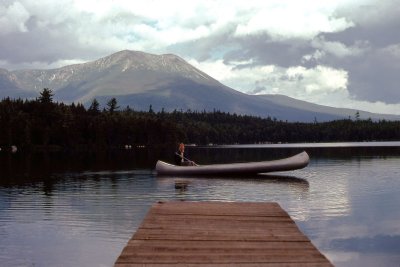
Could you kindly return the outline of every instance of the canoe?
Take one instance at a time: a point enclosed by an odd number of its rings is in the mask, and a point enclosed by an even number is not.
[[[156,171],[158,175],[230,175],[253,174],[273,172],[294,170],[303,168],[307,166],[309,162],[309,156],[304,150],[303,152],[288,158],[268,161],[241,163],[221,164],[190,166],[179,166],[170,164],[159,160],[156,165]]]

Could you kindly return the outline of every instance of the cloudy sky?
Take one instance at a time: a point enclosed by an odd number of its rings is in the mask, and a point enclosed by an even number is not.
[[[281,94],[319,104],[365,110],[378,113],[400,114],[400,0],[306,0],[256,0],[203,0],[199,1],[157,0],[57,0],[0,0],[0,68],[11,70],[26,68],[53,68],[75,63],[91,61],[125,49],[136,50],[157,54],[171,53],[176,54],[223,83],[237,90],[251,94]]]

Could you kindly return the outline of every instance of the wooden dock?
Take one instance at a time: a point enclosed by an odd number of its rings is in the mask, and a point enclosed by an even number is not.
[[[153,205],[141,225],[128,243],[115,263],[115,267],[140,266],[150,266],[154,267],[165,266],[242,266],[246,267],[273,266],[333,266],[324,255],[319,252],[310,241],[298,228],[295,223],[285,211],[276,203],[222,202],[160,202]]]

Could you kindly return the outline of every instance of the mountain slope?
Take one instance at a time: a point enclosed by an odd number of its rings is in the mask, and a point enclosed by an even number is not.
[[[138,93],[151,90],[160,87],[178,77],[182,77],[197,81],[204,83],[219,83],[206,74],[196,69],[179,57],[170,54],[158,56],[141,52],[137,52],[125,50],[92,62],[67,66],[58,69],[50,70],[20,70],[12,72],[18,81],[18,87],[28,89],[37,92],[46,87],[50,88],[56,92],[56,97],[65,101],[71,101],[86,102],[99,95],[122,95],[132,93]]]
[[[388,114],[378,114],[365,111],[346,108],[338,108],[320,105],[300,100],[295,99],[287,96],[281,95],[257,95],[260,97],[270,101],[281,106],[284,106],[294,108],[305,111],[315,112],[315,114],[324,113],[342,117],[345,118],[350,118],[354,119],[357,111],[361,119],[366,119],[370,118],[376,120],[382,119],[395,120],[399,120],[400,116],[396,115]]]
[[[268,116],[283,120],[294,121],[324,121],[343,118],[353,117],[356,111],[324,107],[281,96],[257,96],[245,94],[232,89],[222,84],[205,73],[197,69],[179,57],[171,54],[161,55],[155,55],[141,52],[125,50],[91,62],[72,65],[50,70],[22,70],[12,71],[0,70],[0,97],[8,96],[25,98],[35,96],[44,88],[51,88],[55,94],[54,99],[58,101],[71,102],[80,102],[88,105],[95,98],[103,105],[114,96],[122,108],[129,106],[137,110],[147,110],[151,104],[154,110],[201,110],[211,111],[215,109],[232,113],[254,115],[264,117]],[[399,116],[360,113],[361,118],[373,118],[400,119]]]
[[[17,77],[8,71],[4,69],[0,69],[0,99],[5,97],[16,98],[20,97],[23,98],[30,98],[35,96],[35,94],[29,90],[25,90],[17,86]]]
[[[150,105],[157,111],[163,109],[167,111],[180,110],[188,110],[209,111],[218,110],[240,114],[248,114],[263,117],[273,117],[284,120],[293,121],[313,121],[316,115],[322,121],[331,120],[341,118],[333,114],[329,114],[322,112],[317,113],[275,104],[273,101],[265,100],[256,96],[244,94],[236,91],[232,92],[222,85],[218,87],[207,86],[190,81],[185,79],[177,80],[172,84],[166,84],[163,88],[141,93],[119,96],[114,96],[121,107],[129,106],[137,110],[148,110]],[[104,106],[111,96],[98,97],[99,102]]]

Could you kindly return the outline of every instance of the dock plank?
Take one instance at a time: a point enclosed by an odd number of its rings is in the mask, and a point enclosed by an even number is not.
[[[176,248],[185,249],[205,249],[203,248],[212,249],[225,249],[223,248],[232,249],[315,249],[311,242],[278,242],[280,241],[273,242],[255,241],[251,242],[243,241],[232,242],[220,241],[200,241],[186,240],[182,241],[166,240],[131,240],[125,248],[134,247],[138,248],[165,249],[172,249]]]
[[[295,223],[285,211],[276,203],[220,202],[167,202],[154,204],[139,227],[122,252],[115,264],[116,267],[139,266],[236,266],[252,267],[261,266],[333,266],[323,254],[319,252],[306,236],[299,230]]]

